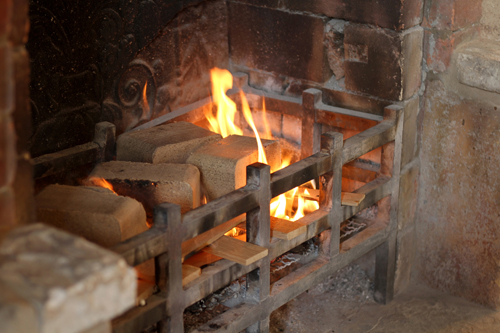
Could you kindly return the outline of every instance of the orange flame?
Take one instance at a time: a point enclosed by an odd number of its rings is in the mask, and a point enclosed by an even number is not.
[[[143,101],[144,109],[148,114],[149,112],[149,105],[147,99],[147,82],[146,80],[143,90]]]
[[[217,68],[213,68],[211,71],[212,93],[213,101],[217,108],[217,114],[215,118],[210,110],[206,110],[205,114],[209,124],[209,129],[214,132],[219,133],[224,138],[230,135],[236,134],[237,135],[242,135],[243,131],[238,126],[234,124],[234,118],[237,111],[236,103],[229,98],[226,94],[226,91],[232,88],[233,80],[232,74],[227,70]]]
[[[235,228],[237,227],[233,228],[224,234],[226,236],[234,237],[238,236],[239,233],[237,228]]]
[[[242,91],[240,91],[240,94],[242,105],[243,114],[245,119],[252,129],[255,135],[258,147],[258,162],[266,164],[268,164],[267,160],[262,144],[259,134],[254,123],[249,105],[247,100],[246,97]]]
[[[112,185],[104,179],[102,178],[94,177],[92,177],[88,179],[89,182],[95,186],[102,187],[110,190],[114,193],[116,194],[116,192],[114,190]]]
[[[304,190],[304,197],[299,190],[299,186],[293,189],[275,198],[271,203],[270,209],[271,215],[275,217],[292,221],[296,221],[305,216],[306,213],[319,209],[319,203],[316,201],[309,198],[311,196],[306,187]],[[281,168],[282,169],[290,165],[291,158],[283,158]],[[311,181],[301,186],[310,186],[315,190],[315,184]],[[293,212],[295,204],[297,202],[297,207],[294,214]]]
[[[267,120],[265,100],[265,99],[263,96],[262,103],[263,103],[262,110],[262,121],[264,125],[264,128],[265,132],[263,136],[267,139],[273,139],[273,135],[271,129]]]
[[[233,82],[232,74],[227,70],[216,68],[211,69],[212,95],[213,101],[217,108],[216,116],[213,115],[211,108],[205,109],[204,112],[211,131],[221,134],[223,138],[234,134],[242,136],[243,132],[234,122],[235,116],[237,112],[237,104],[226,95],[226,91],[232,88]],[[311,200],[308,193],[300,191],[298,186],[272,200],[270,208],[272,216],[289,220],[295,221],[301,218],[308,212],[319,209],[319,205],[317,201]],[[267,119],[265,100],[263,99],[262,113],[264,129],[265,133],[259,133],[253,120],[252,114],[246,96],[241,90],[240,95],[243,115],[246,121],[252,129],[255,135],[258,147],[258,161],[267,164],[267,159],[261,141],[261,136],[272,140],[273,136]],[[289,166],[291,161],[291,157],[283,157],[280,169]],[[238,232],[235,227],[229,231],[225,235],[237,236]],[[305,193],[308,197],[304,197],[301,193]],[[310,184],[315,188],[313,183]]]

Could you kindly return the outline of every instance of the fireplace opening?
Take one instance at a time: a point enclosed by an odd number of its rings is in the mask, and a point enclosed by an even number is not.
[[[498,313],[434,291],[413,288],[417,282],[492,308],[499,308],[498,178],[499,92],[500,31],[497,0],[92,0],[71,2],[60,0],[0,0],[0,332],[228,332],[307,331],[319,324],[332,330],[382,332],[419,327],[424,317],[429,330],[461,331],[466,325],[489,327],[498,322]],[[223,75],[232,74],[221,94],[213,94],[210,72],[217,67]],[[216,101],[237,106],[232,124],[219,122]],[[367,297],[387,306],[356,302]]]

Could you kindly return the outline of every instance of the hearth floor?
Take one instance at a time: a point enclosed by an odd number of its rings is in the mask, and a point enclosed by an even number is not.
[[[368,297],[362,286],[350,291],[350,295],[344,295],[340,292],[334,290],[328,290],[328,285],[332,283],[328,281],[322,285],[306,292],[274,312],[271,318],[271,332],[303,332],[348,333],[366,332],[375,333],[419,333],[423,332],[456,333],[496,333],[500,332],[500,311],[495,311],[456,297],[413,283],[404,291],[395,297],[392,303],[385,306],[375,303],[372,298]]]

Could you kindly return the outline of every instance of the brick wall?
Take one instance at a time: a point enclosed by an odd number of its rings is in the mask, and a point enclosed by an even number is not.
[[[14,226],[32,221],[34,216],[32,168],[30,162],[30,156],[27,150],[27,144],[30,134],[30,121],[31,117],[29,95],[29,59],[25,47],[29,25],[27,0],[0,0],[0,231],[12,228]]]
[[[423,2],[419,0],[404,1],[396,0],[373,1],[369,0],[320,0],[306,1],[284,0],[263,0],[255,1],[228,1],[229,11],[229,33],[230,59],[233,72],[240,71],[249,73],[249,84],[257,88],[285,95],[299,96],[303,90],[312,87],[322,90],[324,102],[333,105],[381,114],[384,106],[391,104],[401,104],[405,109],[403,149],[399,200],[396,292],[405,288],[409,282],[415,257],[415,214],[417,203],[418,181],[420,167],[419,160],[418,120],[420,116],[420,99],[419,92],[421,84],[423,41],[424,31],[420,25]]]

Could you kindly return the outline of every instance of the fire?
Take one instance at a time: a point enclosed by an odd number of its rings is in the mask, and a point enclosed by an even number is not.
[[[233,80],[232,74],[227,70],[216,68],[211,69],[212,93],[213,103],[217,106],[217,114],[215,118],[210,110],[206,110],[205,115],[210,125],[209,129],[213,132],[220,134],[224,138],[230,135],[242,135],[243,131],[234,123],[234,118],[237,111],[236,103],[229,98],[226,94],[226,91],[232,88]]]
[[[240,94],[242,105],[243,114],[245,119],[252,129],[254,131],[258,147],[258,162],[266,164],[268,164],[267,160],[262,144],[259,134],[253,121],[253,120],[249,105],[247,100],[246,97],[242,91],[240,91]]]
[[[92,177],[87,180],[92,184],[92,185],[105,188],[111,190],[112,192],[116,194],[116,193],[114,190],[112,185],[104,179],[103,178],[93,177]]]
[[[146,110],[148,114],[150,110],[149,108],[149,105],[147,99],[147,80],[146,82],[143,89],[143,100],[144,110]]]
[[[306,187],[303,192],[305,196],[303,196],[299,190],[299,186],[295,188],[277,197],[272,201],[270,206],[271,216],[292,221],[296,221],[305,216],[306,213],[319,209],[319,204],[317,201],[306,198],[311,196]],[[290,165],[291,158],[283,158],[280,170]],[[311,181],[301,186],[309,186],[315,189],[315,184]],[[293,213],[295,204],[297,202],[295,213]]]
[[[237,228],[236,227],[223,234],[226,236],[234,237],[238,236],[239,233]]]
[[[214,116],[211,109],[205,109],[205,115],[211,131],[221,134],[224,138],[230,135],[242,135],[243,131],[234,123],[235,116],[237,112],[237,104],[226,95],[226,91],[232,88],[233,82],[232,74],[227,70],[215,68],[211,70],[212,92],[213,101],[217,108],[216,116]],[[301,191],[297,187],[279,196],[272,201],[270,207],[272,216],[293,221],[300,219],[307,213],[319,209],[319,205],[317,201],[311,200],[307,189]],[[240,95],[242,107],[242,112],[245,119],[254,132],[258,147],[258,161],[267,164],[267,159],[262,145],[261,138],[274,139],[266,116],[266,110],[265,101],[263,98],[262,114],[265,133],[259,133],[255,125],[247,99],[244,93],[240,90]],[[280,169],[287,167],[291,163],[291,158],[283,157]],[[239,234],[235,227],[225,235],[234,237]],[[310,186],[315,190],[314,183],[310,182],[305,186]],[[303,193],[309,197],[304,197],[301,193]]]

